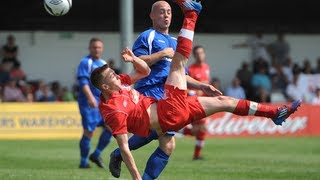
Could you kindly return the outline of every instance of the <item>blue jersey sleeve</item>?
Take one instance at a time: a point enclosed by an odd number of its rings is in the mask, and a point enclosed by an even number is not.
[[[80,77],[79,79],[78,77],[78,83],[81,90],[83,87],[83,86],[88,85],[90,84],[88,83],[90,83],[88,78],[84,77]]]
[[[88,63],[85,61],[81,61],[78,67],[77,73],[77,77],[78,79],[84,77],[88,78],[89,80],[90,74],[88,66]]]
[[[90,75],[88,67],[88,65],[87,61],[81,61],[78,67],[77,73],[77,77],[80,88],[83,89],[81,88],[85,85],[89,85],[89,81]]]
[[[149,55],[149,51],[148,36],[147,37],[146,33],[142,33],[137,39],[134,44],[132,49],[134,54],[138,57],[142,55]]]

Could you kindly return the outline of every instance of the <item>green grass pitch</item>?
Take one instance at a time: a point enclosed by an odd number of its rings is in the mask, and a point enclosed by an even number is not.
[[[232,179],[236,180],[259,179],[286,179],[290,180],[299,179],[320,179],[320,141],[319,137],[309,138],[305,137],[294,138],[275,137],[271,138],[213,138],[207,139],[204,154],[206,159],[202,161],[192,161],[191,158],[193,151],[194,138],[179,138],[176,143],[177,147],[167,167],[162,174],[159,179],[168,180],[193,180]],[[100,169],[92,164],[93,168],[84,170],[78,169],[79,155],[78,140],[0,140],[0,180],[21,179],[28,179],[35,180],[40,179],[51,180],[94,179],[113,179],[107,170]],[[140,172],[142,173],[149,156],[157,146],[156,141],[134,152],[134,156]],[[116,146],[114,139],[103,153],[103,159],[108,163],[110,153]],[[123,170],[120,179],[130,179],[129,174],[123,163]],[[92,144],[92,151],[97,142],[95,138]]]

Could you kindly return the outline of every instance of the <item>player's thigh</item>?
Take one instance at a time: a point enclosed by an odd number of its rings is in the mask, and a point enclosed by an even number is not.
[[[180,89],[185,90],[187,89],[187,85],[185,71],[185,67],[187,58],[178,53],[175,53],[175,54],[172,61],[170,66],[170,70],[166,83],[167,84],[177,87]]]
[[[198,101],[199,101],[206,114],[206,116],[209,116],[215,113],[220,112],[226,111],[227,112],[233,112],[239,100],[231,97],[225,96],[217,96],[215,97],[198,97]]]
[[[174,136],[170,135],[165,135],[167,134],[161,136],[160,135],[158,139],[159,141],[159,145],[160,149],[166,153],[168,155],[172,155],[170,154],[174,151],[175,147],[175,140]]]

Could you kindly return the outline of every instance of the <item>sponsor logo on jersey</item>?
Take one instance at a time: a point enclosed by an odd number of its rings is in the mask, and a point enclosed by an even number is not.
[[[165,88],[162,98],[164,100],[168,99],[168,95],[169,91],[166,89]]]

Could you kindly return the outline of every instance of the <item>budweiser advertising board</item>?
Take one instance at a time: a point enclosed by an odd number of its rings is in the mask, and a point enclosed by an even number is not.
[[[247,116],[240,116],[234,115],[230,113],[218,113],[208,117],[207,123],[208,133],[209,136],[219,136],[223,137],[234,136],[320,136],[320,106],[318,106],[307,104],[303,104],[299,109],[299,110],[289,117],[283,125],[284,126],[276,126],[270,119],[261,117]]]

